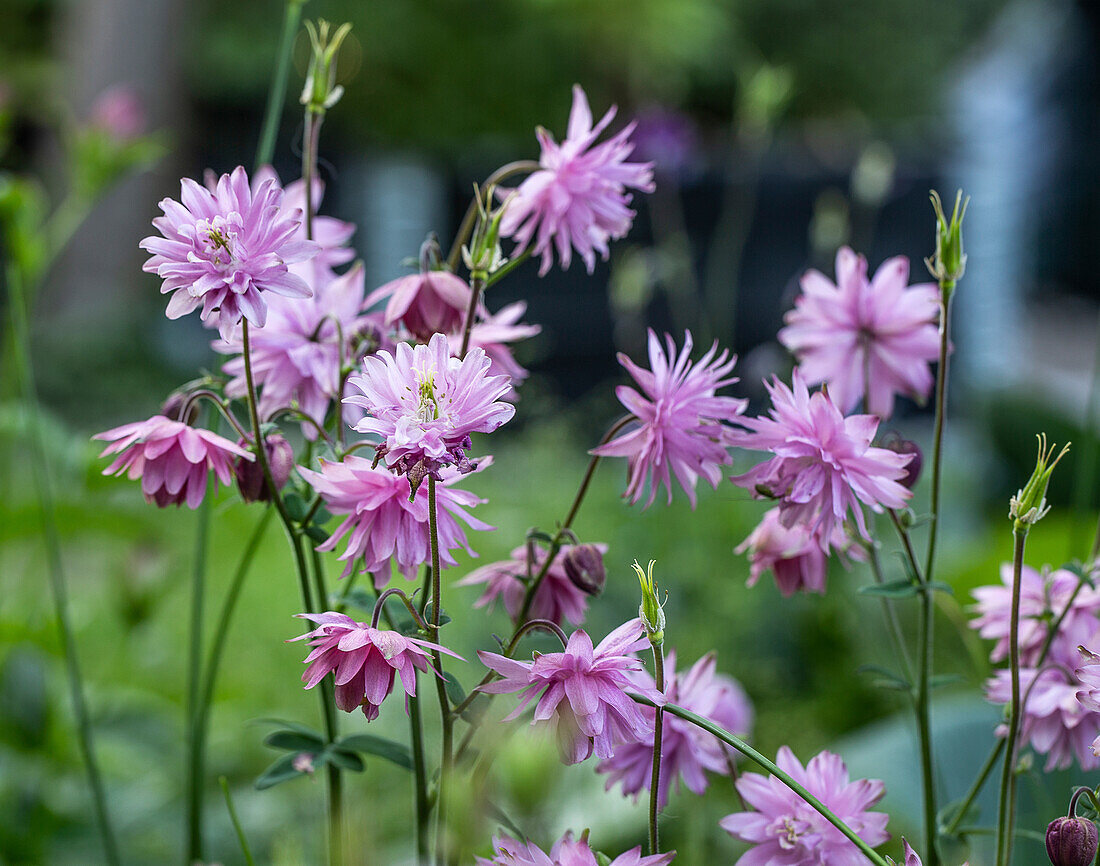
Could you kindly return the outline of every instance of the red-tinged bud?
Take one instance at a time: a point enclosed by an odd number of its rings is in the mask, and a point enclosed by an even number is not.
[[[295,461],[293,449],[289,442],[278,433],[272,433],[265,438],[265,446],[268,462],[276,488],[281,489],[288,480]],[[235,465],[235,473],[239,490],[245,502],[267,501],[271,498],[265,485],[263,469],[259,460],[249,461],[238,459]],[[252,442],[241,440],[237,443],[243,447],[250,447]]]
[[[1053,866],[1091,866],[1097,852],[1098,844],[1098,835],[1096,825],[1089,819],[1073,817],[1059,817],[1048,825],[1045,839],[1048,856]]]
[[[923,463],[922,452],[916,442],[902,438],[897,433],[890,433],[881,444],[881,447],[902,455],[912,455],[912,459],[906,467],[906,475],[897,481],[908,489],[913,489],[920,475]]]
[[[563,566],[566,574],[574,585],[588,595],[597,596],[602,592],[606,581],[606,575],[602,552],[598,546],[593,544],[579,544],[569,548],[563,557]]]

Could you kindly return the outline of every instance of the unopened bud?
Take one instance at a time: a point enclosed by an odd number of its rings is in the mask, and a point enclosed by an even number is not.
[[[198,417],[198,408],[197,401],[190,401],[190,394],[185,391],[175,391],[169,395],[161,407],[160,414],[170,420],[177,421],[193,426]],[[186,406],[186,417],[180,417]]]
[[[307,774],[311,776],[315,773],[314,761],[315,757],[314,753],[304,752],[299,752],[292,758],[292,766],[297,772]]]
[[[596,544],[578,544],[569,548],[563,558],[564,571],[573,584],[588,595],[597,596],[601,594],[606,581],[606,573],[601,550]]]
[[[320,115],[337,103],[343,94],[343,88],[335,84],[336,74],[336,56],[342,43],[352,28],[350,23],[345,23],[332,32],[330,23],[320,19],[315,26],[310,20],[305,23],[311,43],[311,58],[305,84],[300,100],[310,113]]]
[[[969,199],[963,199],[962,191],[958,190],[951,218],[947,218],[943,209],[941,199],[934,189],[930,195],[936,218],[936,249],[932,257],[924,260],[930,272],[945,288],[953,288],[954,284],[962,277],[965,270],[966,260],[961,232],[961,227]]]
[[[1014,532],[1026,534],[1029,528],[1045,516],[1049,510],[1046,502],[1045,495],[1052,472],[1059,461],[1069,451],[1069,443],[1054,457],[1054,450],[1056,446],[1052,445],[1048,448],[1045,434],[1038,434],[1039,446],[1036,466],[1027,484],[1010,499],[1010,507],[1009,518],[1014,521]]]
[[[280,490],[288,480],[295,461],[293,449],[289,442],[278,433],[272,433],[265,438],[265,447],[267,459],[275,487]],[[250,461],[239,457],[235,465],[235,473],[241,497],[247,502],[269,501],[270,495],[266,487],[262,465],[258,459]],[[251,448],[251,441],[241,440],[237,443],[244,448]]]
[[[1073,817],[1059,817],[1048,825],[1045,838],[1046,848],[1052,866],[1091,866],[1098,849],[1098,835],[1096,825],[1089,819]]]
[[[653,576],[653,568],[656,561],[650,560],[647,570],[643,570],[635,559],[633,567],[638,577],[642,593],[642,599],[639,609],[639,616],[651,644],[656,645],[663,643],[665,621],[665,617],[661,603],[657,597],[658,589]]]
[[[906,475],[896,480],[907,489],[913,489],[920,475],[923,461],[921,449],[915,442],[903,438],[895,433],[890,433],[881,444],[881,447],[902,455],[913,455],[906,467]]]

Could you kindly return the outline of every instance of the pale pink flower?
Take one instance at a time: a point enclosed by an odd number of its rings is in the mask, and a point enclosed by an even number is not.
[[[513,417],[516,407],[501,400],[511,387],[507,378],[487,375],[490,362],[482,349],[472,349],[463,360],[451,356],[446,335],[436,333],[427,345],[398,344],[394,355],[384,350],[363,359],[362,375],[350,377],[349,383],[364,394],[345,398],[345,402],[363,407],[369,415],[354,426],[358,432],[377,435],[383,439],[376,452],[395,473],[408,475],[414,493],[425,476],[431,475],[440,481],[439,469],[453,463],[462,473],[473,470],[467,456],[472,432],[492,432]]]
[[[492,694],[522,692],[519,705],[504,721],[515,719],[538,696],[532,725],[549,722],[555,733],[563,763],[572,764],[585,760],[594,753],[601,758],[610,758],[617,745],[640,740],[653,734],[653,722],[626,693],[627,688],[660,703],[661,693],[637,685],[629,675],[643,666],[633,653],[649,646],[639,620],[634,619],[619,627],[594,648],[588,635],[581,629],[573,633],[564,652],[539,654],[532,662],[517,661],[498,654],[479,651],[480,660],[504,678],[481,687],[482,691]]]
[[[344,540],[347,546],[338,559],[346,562],[343,577],[350,575],[362,559],[361,570],[371,574],[377,587],[381,588],[389,581],[391,562],[407,580],[415,580],[417,569],[430,560],[430,539],[427,489],[412,495],[408,478],[372,466],[370,460],[350,454],[337,464],[322,460],[320,473],[299,466],[299,473],[321,497],[330,512],[346,516],[329,538],[316,549],[323,551],[333,551]],[[462,523],[475,530],[490,530],[494,528],[472,516],[467,510],[485,501],[472,493],[451,486],[458,476],[451,471],[437,488],[437,524],[441,566],[450,567],[457,564],[452,552],[462,547],[472,556],[476,556],[469,546]],[[481,461],[484,467],[491,463],[490,457]]]
[[[774,456],[731,481],[753,492],[754,497],[779,499],[779,520],[785,528],[800,524],[816,535],[824,551],[832,542],[835,532],[851,511],[861,536],[870,539],[860,502],[879,513],[885,508],[902,508],[912,494],[897,481],[905,476],[910,456],[871,446],[879,421],[873,414],[844,417],[823,390],[811,396],[797,367],[793,373],[792,390],[776,378],[766,386],[772,400],[771,417],[744,418],[740,421],[750,432],[734,434],[735,444],[748,449],[770,451]]]
[[[385,324],[392,327],[400,323],[419,341],[428,342],[434,333],[447,333],[463,328],[471,297],[471,289],[465,281],[448,270],[428,270],[396,279],[372,291],[365,302],[368,309],[388,298],[383,315]]]
[[[103,471],[104,475],[121,474],[124,470],[132,481],[140,478],[145,500],[163,507],[185,503],[194,510],[201,503],[206,491],[209,470],[214,470],[216,478],[223,484],[232,483],[234,458],[255,459],[252,453],[213,432],[156,415],[145,421],[128,424],[97,434],[92,438],[112,442],[100,455],[118,454],[117,458]]]
[[[234,327],[244,318],[256,327],[263,327],[267,314],[264,292],[298,298],[309,297],[311,289],[301,277],[290,272],[288,265],[307,260],[317,253],[318,244],[297,238],[300,215],[288,216],[282,212],[283,191],[272,177],[252,190],[245,170],[240,166],[230,174],[222,175],[212,192],[189,178],[181,180],[181,202],[166,198],[159,203],[164,215],[152,221],[162,236],[145,237],[139,245],[152,254],[142,268],[163,278],[161,293],[172,293],[165,315],[174,320],[201,306],[201,319],[210,326],[216,324],[224,340],[229,338]]]
[[[903,394],[922,402],[932,389],[933,379],[929,364],[939,356],[938,316],[939,312],[939,289],[933,282],[908,286],[909,262],[901,256],[886,260],[868,280],[866,258],[843,246],[836,256],[836,285],[817,270],[808,270],[801,280],[803,294],[796,299],[796,308],[785,315],[786,326],[778,332],[778,339],[796,356],[807,384],[827,383],[830,396],[843,414],[852,411],[862,398],[866,412],[886,418],[892,414],[895,394]]]
[[[486,584],[486,589],[475,603],[475,607],[493,606],[499,597],[510,617],[515,620],[521,609],[527,586],[525,580],[538,574],[545,563],[548,550],[536,546],[529,570],[526,546],[517,548],[511,552],[511,559],[485,565],[477,569],[458,582],[458,586]],[[589,596],[574,584],[565,571],[564,561],[567,550],[558,550],[535,594],[528,615],[529,619],[545,619],[560,625],[566,619],[575,627],[584,621]],[[601,553],[606,552],[607,545],[596,545]]]
[[[129,84],[119,83],[104,89],[96,98],[89,111],[89,120],[92,125],[104,131],[117,142],[126,142],[135,139],[145,131],[147,120],[145,106],[136,89]]]
[[[529,372],[514,359],[508,344],[537,335],[541,330],[541,326],[519,323],[526,309],[526,302],[519,301],[505,306],[495,314],[486,313],[471,327],[469,348],[481,348],[490,359],[489,375],[509,377],[512,387],[508,397],[515,397],[515,388],[527,378]],[[449,334],[452,353],[457,354],[461,348],[463,335],[460,331]]]
[[[764,866],[769,863],[790,866],[865,866],[867,859],[853,843],[814,809],[776,777],[747,772],[737,782],[738,792],[755,811],[730,814],[720,821],[720,826],[737,838],[755,845],[737,861],[738,866]],[[889,839],[886,827],[889,815],[868,810],[884,796],[884,786],[880,780],[860,780],[852,782],[844,762],[838,755],[825,751],[812,758],[805,769],[789,748],[783,745],[777,755],[776,764],[820,800],[865,842],[874,848]]]
[[[730,677],[717,673],[714,654],[708,654],[695,663],[686,673],[676,671],[676,653],[671,650],[665,662],[665,697],[668,702],[676,704],[701,716],[730,732],[743,737],[750,733],[753,719],[752,706],[740,685]],[[732,759],[724,745],[709,733],[678,717],[665,712],[663,719],[662,748],[662,766],[658,794],[658,809],[665,809],[674,780],[678,792],[682,784],[697,795],[703,795],[708,785],[706,770],[727,775]],[[652,771],[653,737],[649,736],[645,741],[618,746],[611,758],[600,762],[596,771],[608,774],[607,789],[621,782],[623,795],[633,795],[636,802],[641,793],[649,791]],[[646,670],[633,674],[634,682],[655,690],[655,681]],[[643,707],[643,713],[652,718],[655,712],[651,707]]]
[[[303,662],[309,665],[302,676],[306,689],[312,689],[330,672],[334,673],[336,705],[342,710],[350,713],[360,706],[368,721],[376,720],[382,702],[393,690],[395,674],[399,674],[406,696],[411,697],[416,695],[416,671],[424,672],[430,669],[437,675],[442,675],[430,665],[430,651],[435,650],[460,659],[456,654],[432,642],[373,627],[340,613],[325,612],[318,614],[299,614],[295,616],[313,621],[319,627],[290,641],[306,640],[313,649]]]
[[[519,841],[503,833],[493,838],[494,856],[489,859],[479,857],[474,859],[476,866],[598,866],[598,860],[588,844],[587,834],[575,841],[572,832],[568,832],[556,842],[548,854],[530,841]],[[675,858],[675,851],[656,855],[643,856],[639,845],[611,861],[609,866],[666,866]]]
[[[1100,656],[1080,645],[1079,650],[1081,660],[1074,673],[1082,688],[1076,692],[1077,699],[1083,708],[1094,713],[1100,713]],[[1091,745],[1091,749],[1094,756],[1100,757],[1100,736],[1096,736]]]
[[[726,352],[717,353],[717,342],[693,365],[689,359],[693,343],[690,331],[686,331],[683,348],[677,353],[672,337],[666,334],[667,355],[652,328],[648,340],[650,370],[641,368],[620,352],[618,359],[644,393],[628,386],[617,386],[616,393],[620,401],[639,423],[617,438],[592,450],[591,454],[628,458],[629,481],[624,495],[634,504],[641,500],[648,482],[649,493],[645,506],[650,506],[662,484],[672,502],[671,474],[675,476],[694,507],[696,503],[695,486],[700,476],[716,489],[722,477],[721,467],[733,462],[727,449],[733,442],[734,431],[724,423],[736,420],[744,411],[747,400],[715,395],[718,389],[739,381],[730,375],[737,360]]]
[[[626,236],[636,213],[627,206],[631,200],[627,187],[650,193],[654,188],[651,164],[626,162],[634,147],[628,140],[635,124],[630,124],[604,143],[596,145],[595,141],[615,116],[616,108],[612,107],[594,127],[586,95],[579,86],[574,86],[566,139],[559,145],[548,131],[539,126],[537,134],[541,150],[538,170],[525,179],[514,192],[501,189],[502,198],[510,194],[500,226],[502,237],[511,237],[518,245],[512,256],[520,255],[534,240],[534,254],[541,256],[540,275],[547,273],[552,265],[554,248],[563,269],[569,267],[574,249],[581,256],[589,273],[593,273],[597,252],[606,260],[609,254],[609,241]]]
[[[1087,642],[1096,631],[1097,615],[1100,610],[1100,591],[1084,585],[1074,594],[1081,578],[1066,569],[1040,572],[1024,564],[1021,574],[1018,640],[1021,664],[1026,667],[1034,667],[1054,620],[1061,616],[1072,598],[1072,604],[1061,625],[1055,641],[1066,646],[1062,654],[1072,654],[1077,646]],[[1013,567],[1011,563],[1002,563],[1000,571],[1001,585],[982,586],[971,591],[978,603],[972,609],[980,615],[970,622],[970,627],[978,630],[982,637],[998,641],[991,652],[991,661],[998,662],[1008,657],[1012,600]]]

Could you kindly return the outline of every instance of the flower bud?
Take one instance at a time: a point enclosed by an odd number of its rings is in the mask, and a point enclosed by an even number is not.
[[[1059,461],[1069,450],[1068,444],[1054,457],[1054,445],[1048,448],[1045,434],[1038,434],[1039,446],[1036,466],[1027,484],[1010,499],[1010,507],[1009,518],[1014,521],[1014,532],[1026,534],[1030,527],[1044,517],[1049,510],[1046,502],[1045,495],[1052,472]]]
[[[969,200],[963,200],[961,189],[957,193],[954,208],[950,220],[946,217],[941,200],[937,192],[933,190],[930,195],[936,218],[936,249],[932,257],[925,260],[930,273],[939,281],[947,292],[963,276],[967,258],[963,250],[961,226]]]
[[[284,437],[277,433],[272,433],[265,438],[265,448],[268,462],[276,489],[281,489],[289,478],[291,470],[294,465],[294,454],[292,446]],[[259,460],[249,461],[238,459],[235,465],[235,473],[241,497],[247,502],[267,501],[271,498],[265,485],[263,469]],[[251,447],[251,441],[239,440],[238,444],[244,447]]]
[[[198,405],[197,401],[191,403],[187,410],[186,417],[181,417],[181,413],[189,401],[191,394],[185,391],[173,391],[161,406],[160,414],[170,420],[179,421],[193,427],[198,418]]]
[[[588,595],[597,596],[601,594],[606,581],[606,574],[602,554],[598,546],[593,544],[578,544],[569,548],[563,558],[564,571],[574,585]]]
[[[653,576],[653,568],[656,561],[650,560],[647,570],[643,570],[635,559],[633,567],[638,577],[642,592],[642,599],[639,609],[639,615],[646,633],[651,643],[656,646],[663,643],[665,619],[662,605],[657,597],[658,589]]]
[[[312,115],[322,115],[339,101],[343,93],[343,88],[335,84],[336,74],[336,56],[342,43],[350,31],[352,25],[346,22],[333,32],[329,22],[320,19],[316,25],[308,20],[305,24],[311,43],[311,57],[304,87],[300,101]]]
[[[890,433],[881,444],[881,447],[899,454],[913,456],[906,468],[906,475],[898,479],[898,483],[911,490],[919,478],[923,463],[921,450],[917,443],[903,438],[895,433]]]
[[[1096,825],[1089,819],[1063,816],[1056,819],[1048,825],[1045,840],[1048,856],[1053,866],[1090,866],[1093,862],[1098,848],[1098,837]]]

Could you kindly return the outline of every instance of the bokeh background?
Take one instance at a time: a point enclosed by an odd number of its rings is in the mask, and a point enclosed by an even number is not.
[[[1057,564],[1086,555],[1096,517],[1095,424],[1100,159],[1096,150],[1099,17],[1095,4],[1062,0],[818,0],[390,0],[384,3],[309,0],[303,14],[355,25],[339,63],[345,97],[326,119],[320,143],[327,212],[358,224],[354,242],[373,286],[399,275],[429,230],[449,241],[476,182],[504,162],[537,157],[536,124],[563,134],[573,83],[583,84],[597,114],[617,103],[620,123],[636,117],[638,153],[656,163],[658,191],[639,202],[635,230],[590,277],[578,266],[540,278],[530,263],[491,292],[491,309],[522,298],[542,333],[518,350],[530,370],[515,422],[491,440],[497,463],[470,485],[489,500],[479,515],[498,528],[473,540],[483,563],[504,557],[531,525],[551,529],[567,508],[591,447],[615,415],[616,350],[641,358],[647,326],[719,341],[740,354],[738,392],[760,405],[762,377],[791,365],[773,338],[808,266],[831,272],[836,248],[849,243],[872,262],[904,253],[918,278],[934,241],[927,190],[966,189],[968,270],[957,296],[941,573],[955,593],[938,599],[937,671],[957,676],[937,692],[935,710],[942,802],[961,796],[985,754],[998,713],[980,699],[988,654],[965,626],[970,589],[993,581],[1011,549],[1006,500],[1028,475],[1037,430],[1077,444],[1050,491],[1056,510],[1032,536],[1031,562]],[[154,165],[113,188],[76,232],[34,301],[32,337],[77,636],[114,816],[130,864],[177,862],[181,848],[186,615],[197,517],[145,506],[135,485],[102,477],[91,433],[154,413],[170,389],[219,363],[195,317],[170,323],[137,244],[180,177],[252,163],[283,12],[279,0],[0,0],[0,157],[4,173],[37,176],[54,204],[70,185],[65,145],[107,88],[124,86],[140,98],[142,125],[164,148]],[[764,511],[732,485],[643,511],[622,504],[623,465],[603,465],[576,526],[583,539],[609,544],[609,589],[591,613],[591,631],[600,634],[632,614],[636,601],[630,560],[654,558],[668,595],[668,640],[687,662],[712,649],[756,704],[755,744],[769,755],[786,742],[805,760],[824,747],[841,752],[854,774],[886,779],[894,835],[919,833],[915,745],[904,695],[879,688],[860,666],[882,662],[887,646],[876,601],[855,594],[869,575],[837,568],[826,596],[783,600],[770,583],[746,589],[747,563],[732,552]],[[26,411],[18,399],[7,347],[0,392],[0,864],[86,864],[100,857],[66,694],[26,446]],[[261,792],[251,782],[276,755],[261,745],[267,716],[316,724],[316,702],[299,689],[297,593],[283,541],[272,528],[247,585],[214,706],[208,793],[209,861],[242,863],[215,779],[227,776],[254,848],[265,863],[316,863],[322,785],[300,780]],[[588,826],[598,847],[621,850],[644,839],[644,805],[605,795],[590,763],[563,769],[545,745],[518,733],[497,765],[497,796],[520,826],[539,842]],[[349,782],[359,864],[409,863],[410,777],[379,761]],[[668,809],[667,838],[686,864],[733,862],[740,849],[715,823],[737,805],[730,781],[716,777],[708,798],[677,797]],[[211,617],[259,514],[224,492],[215,507],[209,560]],[[468,611],[477,589],[451,589],[453,642],[468,657],[508,627],[501,612]],[[1083,773],[1039,774],[1040,759],[1022,787],[1023,826],[1042,829]],[[298,38],[275,164],[284,179],[296,178],[305,36]],[[891,426],[927,445],[931,415],[908,403]],[[397,700],[371,729],[400,739],[407,729]],[[1019,857],[1038,862],[1041,846],[1024,838]],[[979,835],[970,863],[985,863]],[[978,823],[993,823],[991,796]],[[470,823],[487,840],[493,825]]]

